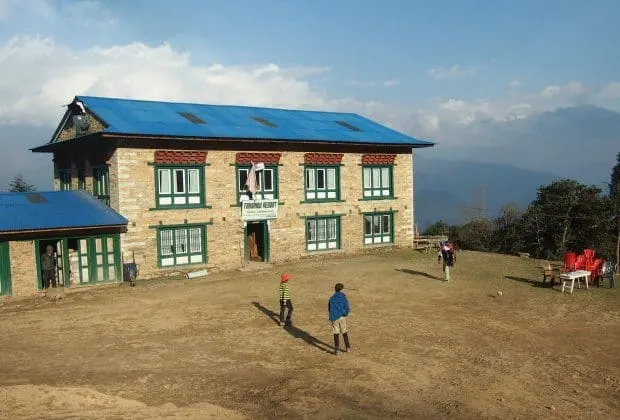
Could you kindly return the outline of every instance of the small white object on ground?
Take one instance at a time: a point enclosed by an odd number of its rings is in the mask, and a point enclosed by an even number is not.
[[[201,277],[208,275],[208,271],[205,269],[206,270],[201,270],[192,272],[188,272],[186,275],[186,278],[190,279],[194,278]]]
[[[503,294],[503,292],[502,291],[498,291],[497,294],[497,295],[501,297]]]

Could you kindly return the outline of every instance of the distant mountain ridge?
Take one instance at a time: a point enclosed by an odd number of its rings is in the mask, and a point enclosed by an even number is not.
[[[512,202],[523,208],[535,199],[539,186],[548,184],[561,177],[553,174],[513,167],[506,165],[491,164],[468,161],[454,161],[426,158],[417,154],[414,159],[415,181],[415,194],[414,198],[415,218],[419,229],[423,230],[431,224],[439,220],[453,225],[465,222],[466,212],[473,212],[475,207],[482,207],[486,215],[492,217],[496,216],[504,205]]]

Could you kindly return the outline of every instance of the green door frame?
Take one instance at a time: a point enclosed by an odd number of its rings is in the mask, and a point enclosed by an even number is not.
[[[263,231],[263,246],[264,262],[269,262],[270,258],[270,238],[268,224],[268,220],[262,220],[256,221],[247,222],[244,228],[244,236],[243,240],[244,246],[244,260],[248,261],[249,254],[248,256],[247,240],[248,233],[247,224],[261,224]]]
[[[56,242],[61,241],[62,246],[63,258],[63,268],[64,286],[67,287],[70,285],[70,273],[68,253],[68,241],[66,237],[62,238],[53,238],[42,240],[38,239],[34,241],[35,253],[35,259],[37,274],[37,290],[43,290],[42,274],[41,270],[40,259],[41,255],[40,250],[40,241],[47,242],[52,241]]]
[[[12,293],[11,270],[10,261],[9,246],[9,242],[0,242],[0,295],[10,296]]]
[[[109,234],[107,235],[99,235],[88,237],[90,250],[89,248],[89,283],[99,283],[104,282],[117,281],[121,275],[120,270],[120,253],[119,234]],[[112,279],[109,278],[109,265],[107,258],[110,252],[107,248],[107,238],[113,238],[113,247],[112,252],[114,256],[114,267],[116,278]],[[96,240],[101,239],[102,248],[101,246],[102,264],[97,264]],[[99,266],[103,266],[103,279],[97,279],[97,269]]]
[[[43,290],[41,269],[40,262],[40,242],[61,241],[63,249],[63,265],[64,287],[70,287],[70,272],[68,246],[68,239],[87,239],[89,266],[89,279],[88,283],[81,283],[81,259],[78,264],[80,283],[84,285],[113,281],[117,281],[122,278],[120,255],[120,238],[119,234],[109,234],[107,235],[98,235],[82,237],[69,237],[53,238],[42,240],[38,239],[34,241],[35,251],[35,260],[37,272],[37,290]],[[95,245],[94,238],[101,238],[103,243],[109,237],[113,237],[113,248],[116,279],[107,279],[108,273],[104,269],[104,280],[96,280],[96,270],[97,266],[96,261]],[[102,249],[105,249],[106,245],[102,244]],[[109,267],[106,262],[103,267]],[[107,257],[107,252],[102,256]],[[78,260],[81,256],[78,252]]]

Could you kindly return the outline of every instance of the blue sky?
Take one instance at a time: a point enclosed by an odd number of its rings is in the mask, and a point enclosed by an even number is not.
[[[77,94],[84,94],[341,110],[358,112],[419,137],[438,141],[438,151],[448,158],[472,158],[465,152],[470,146],[490,148],[484,159],[515,164],[498,148],[495,153],[488,135],[488,124],[512,124],[566,107],[590,105],[617,112],[620,108],[620,24],[620,2],[612,0],[574,1],[427,1],[401,0],[363,1],[205,0],[201,1],[123,0],[92,1],[0,0],[0,137],[8,125],[50,127],[58,122],[61,106]],[[611,140],[616,133],[596,132],[596,136]],[[41,143],[47,139],[27,139],[19,143]],[[558,128],[550,144],[563,135]],[[597,163],[608,166],[607,156]],[[517,164],[532,168],[525,161]]]

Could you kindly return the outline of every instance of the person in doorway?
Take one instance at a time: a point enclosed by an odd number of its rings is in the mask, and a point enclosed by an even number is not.
[[[455,257],[454,248],[446,242],[440,242],[440,249],[438,255],[438,263],[443,261],[444,282],[450,282],[450,267],[454,266]]]
[[[45,289],[49,289],[50,285],[54,288],[58,287],[57,286],[56,279],[56,264],[53,247],[51,245],[47,245],[45,253],[41,255],[40,259],[40,263],[42,274],[43,285]]]
[[[339,342],[340,334],[342,334],[345,346],[345,351],[350,353],[351,349],[348,333],[346,319],[350,311],[350,308],[348,300],[346,296],[342,291],[344,287],[342,283],[337,283],[335,286],[335,292],[329,300],[328,305],[329,321],[330,319],[334,340],[334,354],[337,355],[339,351]]]
[[[291,318],[293,310],[293,307],[291,299],[289,283],[288,283],[291,277],[289,273],[285,273],[281,275],[281,280],[279,288],[280,311],[279,324],[280,326],[285,325],[289,326],[293,324]],[[285,313],[288,308],[288,312],[285,319]]]

